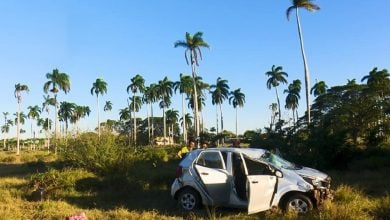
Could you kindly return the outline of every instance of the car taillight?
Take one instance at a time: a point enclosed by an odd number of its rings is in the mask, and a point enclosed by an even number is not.
[[[178,178],[182,176],[183,172],[183,170],[181,166],[178,166],[176,169],[176,177]]]

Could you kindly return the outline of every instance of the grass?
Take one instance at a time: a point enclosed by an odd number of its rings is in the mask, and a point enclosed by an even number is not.
[[[285,214],[276,209],[253,215],[247,215],[244,210],[230,209],[211,207],[188,213],[181,211],[177,204],[170,196],[170,185],[174,178],[177,161],[172,160],[164,162],[146,161],[139,161],[130,168],[128,177],[124,178],[114,176],[106,177],[100,177],[83,169],[75,168],[69,169],[59,165],[55,160],[55,156],[44,152],[30,152],[19,157],[14,156],[8,152],[0,152],[0,219],[64,219],[70,215],[83,212],[91,219],[390,219],[390,179],[388,175],[390,168],[386,167],[376,170],[340,171],[329,172],[333,178],[333,189],[335,189],[335,198],[333,202],[327,202],[317,210],[313,211],[305,216],[297,216],[291,213]],[[54,193],[42,200],[32,198],[32,192],[41,185],[60,186]],[[8,160],[2,158],[17,158]]]

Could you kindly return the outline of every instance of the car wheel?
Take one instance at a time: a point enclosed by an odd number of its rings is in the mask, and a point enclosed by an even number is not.
[[[313,206],[312,202],[307,196],[300,194],[296,194],[291,196],[286,200],[286,202],[284,206],[285,211],[290,211],[294,212],[298,214],[304,214],[308,212],[310,210],[312,210]]]
[[[198,194],[195,190],[191,189],[184,189],[180,194],[178,200],[182,208],[187,211],[191,211],[199,207],[200,203],[200,198]]]

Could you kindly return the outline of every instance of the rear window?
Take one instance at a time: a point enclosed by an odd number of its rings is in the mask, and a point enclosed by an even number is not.
[[[202,152],[200,156],[198,158],[196,164],[202,166],[215,169],[224,169],[223,162],[221,156],[222,155],[218,152]]]
[[[179,165],[182,167],[189,167],[199,154],[202,151],[198,150],[193,150],[186,154],[186,156],[180,161]]]

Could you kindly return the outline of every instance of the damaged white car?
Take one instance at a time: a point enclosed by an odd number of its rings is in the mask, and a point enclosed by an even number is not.
[[[273,207],[279,207],[284,210],[297,212],[301,214],[305,213],[320,204],[326,199],[332,199],[332,194],[330,188],[330,184],[331,178],[326,174],[314,169],[298,166],[285,160],[280,157],[262,149],[246,148],[211,148],[204,150],[196,150],[189,152],[187,156],[181,161],[177,170],[177,177],[171,187],[171,195],[179,201],[181,207],[186,210],[190,211],[202,205],[213,206],[246,208],[249,214],[255,213],[267,210]]]

